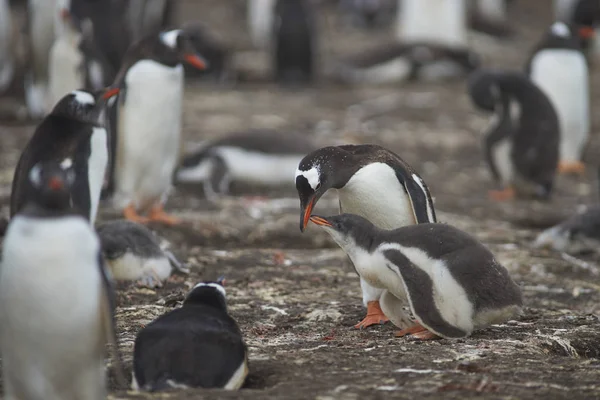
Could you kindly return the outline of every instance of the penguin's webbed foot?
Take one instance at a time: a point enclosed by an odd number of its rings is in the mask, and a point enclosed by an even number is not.
[[[374,325],[380,324],[384,324],[389,321],[381,309],[379,301],[371,301],[367,303],[367,315],[362,321],[355,325],[355,329],[362,329]]]
[[[404,337],[404,336],[422,332],[428,330],[421,325],[417,323],[413,326],[396,332],[395,335],[397,337]]]
[[[177,225],[181,223],[181,220],[175,217],[170,215],[165,212],[162,204],[158,204],[153,206],[150,211],[149,218],[150,222],[156,222],[163,223],[167,225]]]
[[[585,165],[580,161],[560,161],[558,167],[558,171],[560,174],[564,174],[583,175],[585,172]]]
[[[150,220],[149,218],[139,215],[133,203],[127,206],[123,211],[124,218],[130,221],[137,223],[144,224],[149,222]]]
[[[489,191],[489,197],[491,200],[499,202],[511,200],[515,198],[515,189],[509,186],[501,190],[493,190]]]
[[[399,331],[395,333],[395,337],[403,337],[409,335],[407,339],[416,340],[430,340],[441,339],[438,335],[434,334],[418,323],[413,326]]]

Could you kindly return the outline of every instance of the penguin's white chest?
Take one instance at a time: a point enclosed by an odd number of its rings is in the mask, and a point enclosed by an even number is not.
[[[590,127],[589,106],[589,77],[587,64],[584,55],[577,51],[565,49],[550,49],[541,51],[534,56],[531,63],[531,78],[544,92],[549,98],[554,106],[559,118],[561,140],[560,141],[560,156],[562,160],[573,161],[579,160],[588,136]]]
[[[156,200],[167,192],[170,187],[172,174],[176,166],[180,148],[183,88],[183,69],[181,65],[170,67],[148,60],[142,60],[131,67],[126,76],[126,99],[120,110],[119,139],[117,160],[116,181],[118,191],[124,193],[128,201],[134,201],[140,205]]]
[[[90,220],[93,224],[96,218],[102,186],[103,186],[106,169],[108,162],[108,142],[106,129],[102,127],[94,127],[91,139],[91,154],[88,163],[88,180],[89,186],[91,207],[90,210]]]
[[[350,213],[359,215],[367,219],[380,228],[385,229],[393,229],[403,226],[416,224],[411,202],[403,186],[398,179],[393,169],[384,163],[372,163],[362,168],[356,172],[343,188],[338,190],[341,209],[342,213]]]
[[[65,36],[57,39],[54,43],[50,51],[49,64],[49,99],[48,106],[51,110],[57,102],[69,92],[81,88],[85,86],[84,65],[84,57],[77,47],[77,43],[73,37]]]

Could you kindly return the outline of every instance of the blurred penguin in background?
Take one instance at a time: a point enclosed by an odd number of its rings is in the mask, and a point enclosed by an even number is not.
[[[277,0],[246,0],[247,4],[247,22],[251,38],[253,43],[256,48],[265,50],[270,46],[272,29],[274,21],[274,8]]]
[[[277,0],[272,32],[273,37],[271,50],[273,59],[275,80],[281,84],[307,84],[314,80],[316,71],[316,25],[311,2],[307,0]]]
[[[508,0],[470,0],[469,9],[469,17],[470,27],[473,29],[492,36],[504,37],[510,34],[509,23],[507,19],[507,14]]]
[[[600,1],[596,0],[555,0],[554,4],[555,16],[557,20],[564,22],[571,26],[577,33],[580,39],[581,45],[583,50],[587,56],[595,42],[595,52],[599,53],[596,29],[600,23]]]
[[[397,0],[340,0],[339,5],[340,10],[349,22],[358,27],[370,29],[383,27],[391,23],[396,13]]]
[[[186,33],[197,53],[202,55],[207,62],[207,66],[206,70],[200,70],[188,64],[184,64],[186,78],[195,78],[222,83],[236,78],[234,69],[231,60],[231,56],[229,48],[216,35],[212,34],[204,24],[196,21],[184,24],[182,28]]]
[[[0,94],[2,94],[8,87],[11,84],[14,73],[14,61],[12,51],[12,14],[10,9],[8,0],[0,0]]]

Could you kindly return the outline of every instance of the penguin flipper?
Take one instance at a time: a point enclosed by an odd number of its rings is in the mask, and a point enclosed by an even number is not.
[[[410,200],[416,223],[433,223],[437,222],[432,200],[429,192],[423,180],[414,173],[413,172],[411,177],[407,177],[405,172],[396,169],[396,175],[398,179],[402,184]]]

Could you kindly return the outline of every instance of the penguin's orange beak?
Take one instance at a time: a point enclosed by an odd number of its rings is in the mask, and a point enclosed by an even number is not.
[[[311,216],[310,218],[310,222],[311,221],[317,225],[322,226],[332,226],[332,224],[324,218],[319,216]]]
[[[103,93],[102,98],[105,100],[107,100],[116,95],[120,92],[120,88],[111,88],[109,89],[108,89]]]
[[[313,196],[305,208],[304,207],[302,218],[301,229],[299,229],[303,232],[306,228],[310,219],[313,208],[315,204],[316,198],[316,196]]]
[[[48,185],[48,186],[51,190],[56,191],[63,189],[64,185],[64,183],[60,178],[56,177],[53,177],[49,180]]]
[[[588,39],[592,38],[595,34],[595,30],[591,27],[581,27],[578,31],[579,36],[584,39]]]
[[[184,58],[187,63],[200,70],[205,70],[207,67],[207,63],[204,59],[199,56],[195,54],[194,54],[189,53],[184,55]]]

